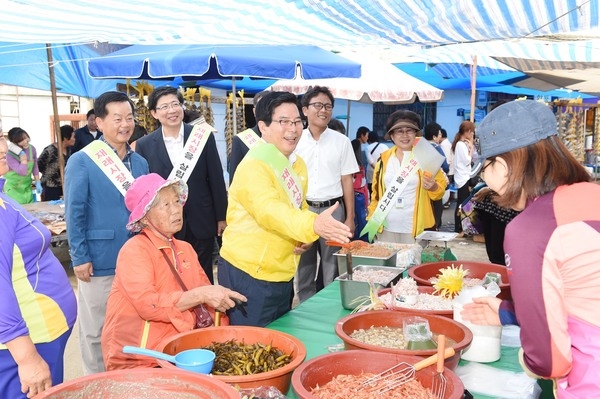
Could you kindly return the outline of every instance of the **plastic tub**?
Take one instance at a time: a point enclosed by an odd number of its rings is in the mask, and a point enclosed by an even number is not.
[[[159,399],[240,399],[239,392],[227,384],[212,377],[179,369],[139,368],[96,373],[66,382],[53,387],[35,396],[36,399],[142,399],[148,398]]]
[[[416,313],[403,312],[387,310],[381,311],[369,311],[352,314],[341,319],[336,323],[335,332],[344,342],[345,349],[363,349],[380,352],[427,357],[436,353],[436,349],[418,350],[414,350],[390,348],[364,343],[350,337],[350,334],[359,329],[367,329],[371,327],[381,327],[385,326],[402,328],[403,324],[403,319],[407,317],[414,317]],[[424,314],[420,314],[417,316],[424,318],[429,322],[430,330],[435,334],[443,334],[448,338],[457,343],[452,346],[457,354],[445,360],[445,364],[449,369],[454,370],[458,364],[462,351],[469,346],[473,338],[471,331],[464,325],[448,318],[440,316]]]
[[[344,273],[335,279],[340,282],[340,292],[342,305],[345,309],[352,310],[361,304],[356,302],[358,298],[370,295],[370,287],[367,281],[348,280],[348,273]],[[360,265],[353,268],[353,271],[382,271],[396,273],[393,277],[384,282],[374,284],[376,290],[378,291],[396,282],[401,278],[402,270],[394,267],[378,266]]]
[[[437,276],[440,272],[440,270],[454,265],[456,267],[462,265],[463,269],[471,271],[468,277],[473,278],[484,279],[487,272],[499,272],[502,278],[502,282],[499,286],[501,291],[498,297],[502,299],[510,299],[511,297],[507,269],[504,265],[489,263],[466,261],[447,261],[427,263],[414,267],[408,270],[408,274],[420,285],[428,286],[432,286],[430,279]]]
[[[283,367],[267,372],[249,375],[231,376],[213,375],[213,378],[240,388],[253,388],[263,386],[274,386],[285,395],[289,389],[293,370],[303,362],[306,356],[306,348],[300,340],[288,334],[267,328],[244,326],[221,326],[198,329],[183,333],[167,338],[158,345],[158,350],[172,355],[185,350],[205,347],[215,342],[223,342],[234,340],[241,343],[250,344],[261,343],[267,345],[269,344],[292,356],[292,361]],[[158,360],[159,365],[167,369],[176,369],[175,365],[163,360]]]
[[[423,358],[413,356],[358,350],[351,350],[319,356],[308,361],[295,370],[292,377],[292,386],[298,397],[302,399],[317,399],[310,392],[317,385],[322,386],[340,374],[358,375],[362,373],[379,373],[400,362],[414,364]],[[444,399],[459,399],[463,397],[464,387],[461,381],[454,372],[447,368],[443,371],[447,382]],[[434,378],[438,378],[435,374],[435,365],[424,368],[416,373],[416,378],[425,388],[431,388]]]
[[[431,310],[417,309],[396,305],[388,309],[404,312],[420,314],[425,314],[442,316],[448,318],[453,319],[453,310]],[[435,289],[430,286],[418,286],[417,289],[420,294],[433,294]],[[378,291],[378,296],[384,295],[390,292],[392,288],[386,288]]]

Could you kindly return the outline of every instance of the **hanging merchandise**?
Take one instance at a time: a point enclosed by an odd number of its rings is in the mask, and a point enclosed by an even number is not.
[[[226,100],[226,104],[225,127],[225,132],[226,152],[228,159],[231,152],[232,141],[234,133],[233,111],[232,106],[234,100],[233,93],[229,93]]]
[[[195,94],[197,90],[197,88],[186,88],[185,90],[181,87],[180,86],[180,90],[184,99],[184,105],[186,110],[188,111],[192,111],[196,112],[198,109],[195,99]]]
[[[581,105],[581,101],[579,98],[579,102],[575,101],[565,101],[555,102],[554,105],[559,105],[557,114],[558,124],[558,132],[561,139],[573,156],[580,162],[584,162],[585,158],[585,126],[584,109]]]
[[[203,88],[199,88],[200,100],[200,111],[201,115],[205,118],[206,123],[214,127],[214,116],[211,103],[211,90]]]
[[[243,89],[237,92],[239,97],[237,100],[237,106],[236,110],[237,112],[236,119],[237,117],[237,122],[236,126],[237,128],[237,132],[241,132],[245,130],[246,130],[245,116],[244,95],[244,91]]]
[[[226,100],[225,132],[226,148],[228,157],[230,156],[233,137],[237,132],[240,132],[246,129],[244,105],[243,90],[238,92],[240,98],[234,97],[234,93],[229,93]],[[235,110],[235,116],[234,113],[234,108]]]
[[[137,81],[134,88],[137,94],[137,100],[134,105],[135,105],[135,110],[137,117],[137,123],[147,131],[150,132],[154,131],[158,126],[157,120],[152,117],[145,101],[146,96],[147,96],[153,91],[154,87],[145,81]],[[127,91],[129,94],[129,88],[130,84],[127,80]]]

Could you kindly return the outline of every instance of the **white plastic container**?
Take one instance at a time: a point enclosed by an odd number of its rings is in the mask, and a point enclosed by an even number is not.
[[[464,304],[471,303],[472,298],[486,296],[495,296],[484,288],[480,286],[476,286],[463,289],[458,297],[454,299],[453,307],[454,311],[453,316],[454,320],[460,322],[470,329],[473,334],[473,339],[471,345],[461,353],[461,359],[483,363],[493,362],[499,360],[501,356],[501,346],[502,326],[487,326],[477,325],[464,321],[460,315]]]

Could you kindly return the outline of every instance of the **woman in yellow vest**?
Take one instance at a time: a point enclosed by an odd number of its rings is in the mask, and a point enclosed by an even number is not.
[[[391,114],[387,121],[385,139],[393,142],[394,146],[381,154],[379,160],[375,166],[372,187],[371,201],[368,207],[367,221],[373,219],[373,223],[378,227],[377,240],[381,241],[401,243],[415,243],[415,237],[425,230],[435,228],[435,220],[431,200],[438,200],[442,198],[447,184],[446,178],[441,168],[435,176],[426,175],[414,161],[412,150],[417,140],[416,136],[420,135],[421,119],[418,114],[407,110],[398,110]]]
[[[7,158],[9,170],[4,176],[6,180],[4,188],[4,192],[20,204],[25,204],[33,202],[32,184],[35,180],[36,190],[40,194],[42,188],[39,179],[39,172],[37,164],[37,154],[36,150],[30,143],[30,137],[26,131],[19,127],[14,127],[8,131],[9,145],[9,149]]]

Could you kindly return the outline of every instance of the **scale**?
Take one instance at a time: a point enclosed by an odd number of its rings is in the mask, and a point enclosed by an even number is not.
[[[447,245],[448,241],[452,240],[458,236],[458,233],[454,232],[449,232],[429,231],[425,231],[416,237],[417,240],[423,240],[427,241],[427,246],[429,246],[431,241],[440,241],[444,242],[444,249],[448,249]]]

